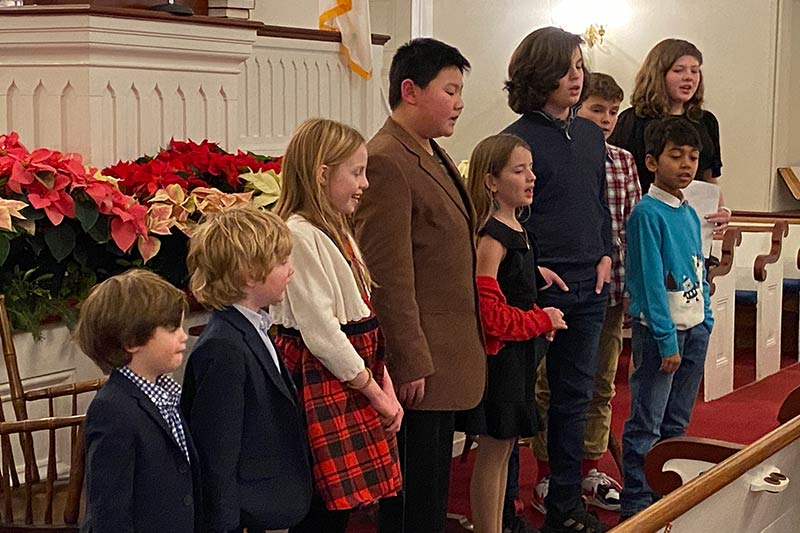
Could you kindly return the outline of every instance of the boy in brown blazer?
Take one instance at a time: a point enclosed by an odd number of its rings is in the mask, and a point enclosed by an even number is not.
[[[364,258],[376,284],[372,301],[386,339],[387,363],[406,413],[398,438],[405,486],[402,495],[380,502],[380,532],[429,533],[444,531],[455,412],[476,406],[485,388],[485,355],[482,343],[475,283],[474,212],[455,166],[434,138],[452,135],[455,123],[463,108],[463,74],[471,65],[457,49],[434,39],[422,38],[410,41],[399,48],[391,64],[389,96],[392,115],[368,144],[369,158],[367,173],[370,184],[355,215],[356,233]]]

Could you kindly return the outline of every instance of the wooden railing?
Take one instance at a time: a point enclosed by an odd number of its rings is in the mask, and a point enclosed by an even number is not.
[[[800,437],[800,415],[769,433],[751,445],[736,453],[680,488],[674,491],[643,511],[614,528],[612,533],[649,533],[657,531],[705,500],[796,440]]]

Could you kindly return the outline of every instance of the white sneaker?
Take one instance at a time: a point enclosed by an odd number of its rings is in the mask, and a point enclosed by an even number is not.
[[[588,476],[582,480],[582,491],[587,503],[605,510],[614,511],[620,511],[620,493],[622,490],[621,484],[603,472],[593,469],[588,472]]]
[[[547,514],[547,510],[545,504],[545,499],[548,493],[549,487],[549,477],[544,477],[536,485],[532,495],[531,503],[532,507],[543,515]]]

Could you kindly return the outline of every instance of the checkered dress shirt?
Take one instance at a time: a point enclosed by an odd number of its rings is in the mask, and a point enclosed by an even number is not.
[[[607,191],[607,200],[611,214],[613,250],[609,306],[613,306],[622,303],[624,288],[624,258],[626,246],[626,239],[625,224],[634,207],[641,197],[641,188],[634,159],[631,153],[621,148],[606,143],[607,152],[606,165]]]
[[[174,379],[166,375],[159,376],[154,384],[143,378],[126,366],[117,370],[138,387],[156,406],[170,429],[175,440],[183,452],[188,462],[190,462],[188,447],[179,410],[181,387]]]

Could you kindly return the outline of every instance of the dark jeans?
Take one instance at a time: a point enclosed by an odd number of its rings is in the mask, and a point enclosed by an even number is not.
[[[403,490],[399,496],[381,499],[379,506],[379,533],[441,533],[445,531],[455,416],[453,411],[426,411],[406,410],[398,437],[398,443],[403,481]]]
[[[641,511],[656,500],[645,478],[644,462],[647,452],[660,440],[683,435],[689,423],[703,374],[709,336],[709,332],[705,325],[701,324],[677,333],[681,364],[674,373],[660,372],[661,360],[657,344],[650,329],[635,321],[632,326],[631,347],[635,370],[630,379],[631,413],[625,424],[622,438],[623,454],[624,488],[621,497],[621,513],[628,516]]]
[[[568,283],[569,291],[565,292],[553,286],[539,293],[538,307],[555,307],[563,310],[568,329],[558,331],[547,352],[547,376],[551,393],[548,414],[548,432],[547,447],[551,472],[548,495],[545,502],[548,510],[561,514],[567,514],[581,506],[581,463],[583,455],[586,412],[593,395],[598,356],[599,339],[608,302],[608,284],[604,285],[600,295],[595,293],[595,279]]]

